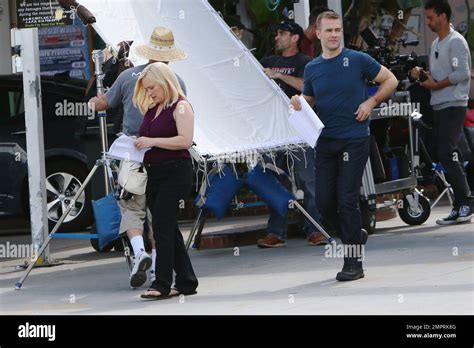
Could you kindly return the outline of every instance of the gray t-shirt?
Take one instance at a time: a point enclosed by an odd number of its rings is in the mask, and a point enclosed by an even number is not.
[[[469,97],[471,77],[471,57],[468,45],[464,37],[452,28],[450,32],[441,42],[437,37],[433,42],[431,46],[430,57],[430,72],[434,80],[439,81],[443,80],[448,77],[452,85],[439,90],[431,90],[431,104],[435,110],[458,106],[467,106]],[[436,58],[436,51],[438,55]]]
[[[140,126],[143,120],[143,116],[137,107],[134,106],[133,102],[133,98],[136,81],[137,81],[141,73],[147,64],[125,70],[119,76],[106,94],[108,105],[113,108],[119,106],[122,102],[124,111],[123,122],[123,133],[130,136],[138,136]],[[184,82],[178,75],[176,75],[184,93],[186,96],[186,88]]]

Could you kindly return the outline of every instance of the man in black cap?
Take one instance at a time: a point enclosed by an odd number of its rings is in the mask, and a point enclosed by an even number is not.
[[[279,55],[273,55],[262,59],[261,63],[265,70],[265,74],[279,85],[285,93],[290,99],[296,93],[300,93],[303,88],[303,80],[304,68],[311,58],[300,52],[300,45],[304,36],[304,30],[296,23],[286,20],[278,24],[271,27],[271,30],[276,33],[275,39],[275,46]]]
[[[304,36],[304,30],[296,23],[286,20],[271,28],[276,34],[275,39],[276,49],[279,54],[263,58],[260,62],[265,69],[265,74],[276,82],[289,98],[296,93],[300,94],[303,89],[303,76],[306,64],[313,59],[300,52],[299,48]],[[321,221],[316,206],[315,195],[316,183],[315,185],[314,153],[313,149],[309,148],[304,153],[295,154],[300,160],[295,159],[294,170],[295,178],[298,188],[304,191],[304,206],[307,212],[317,221]],[[283,217],[272,211],[268,223],[267,234],[265,238],[258,240],[258,247],[263,248],[272,248],[286,245],[285,241],[287,225],[287,217]],[[324,236],[305,218],[303,230],[310,245],[325,245],[326,241]],[[275,161],[277,166],[286,171],[287,161],[284,153],[278,153]]]
[[[245,28],[245,27],[242,23],[239,15],[230,15],[232,16],[228,16],[225,20],[228,25],[237,38],[242,41]]]

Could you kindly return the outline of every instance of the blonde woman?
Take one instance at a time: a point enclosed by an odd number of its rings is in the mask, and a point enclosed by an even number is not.
[[[195,294],[198,283],[178,225],[177,217],[180,201],[187,198],[192,189],[192,166],[188,149],[192,146],[194,127],[194,113],[181,88],[175,74],[165,63],[154,63],[149,65],[144,69],[136,83],[133,101],[144,116],[139,133],[140,137],[135,141],[135,146],[139,149],[150,148],[145,154],[144,161],[148,174],[148,181],[146,191],[146,200],[152,216],[153,235],[156,243],[157,253],[155,269],[156,278],[151,287],[146,293],[140,296],[145,299],[154,300],[167,299],[181,294],[186,295]],[[173,276],[173,268],[176,274],[174,286],[172,288]]]

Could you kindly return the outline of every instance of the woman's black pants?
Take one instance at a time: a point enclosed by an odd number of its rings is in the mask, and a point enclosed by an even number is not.
[[[192,167],[190,159],[176,159],[153,165],[147,165],[148,179],[146,191],[147,204],[152,214],[153,235],[156,242],[156,262],[155,271],[156,279],[151,286],[166,296],[169,293],[173,282],[173,269],[176,273],[175,286],[182,294],[194,292],[198,285],[198,281],[196,277],[179,228],[177,218],[179,210],[184,208],[185,200],[192,190]]]

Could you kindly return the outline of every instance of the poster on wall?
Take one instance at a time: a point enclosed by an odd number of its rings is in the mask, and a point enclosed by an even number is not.
[[[40,28],[38,33],[40,54],[40,67],[42,75],[69,74],[70,77],[89,80],[90,78],[90,57],[88,39],[88,28],[76,17],[74,23],[70,25],[45,28]]]
[[[65,11],[62,11],[60,6],[57,0],[16,0],[16,26],[18,29],[27,28],[37,28],[67,25],[71,25],[72,21]]]

